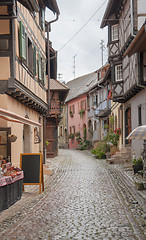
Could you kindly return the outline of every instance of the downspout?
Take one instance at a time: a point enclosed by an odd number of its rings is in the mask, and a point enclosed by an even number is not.
[[[134,38],[136,35],[134,32],[134,7],[133,0],[130,0],[131,10],[131,34]]]
[[[49,36],[50,28],[50,24],[58,20],[58,13],[56,17],[54,20],[53,20],[49,22],[46,21],[47,25],[47,45],[48,49],[47,47],[48,61],[48,112],[47,116],[49,116],[50,110],[50,51]],[[46,129],[47,117],[44,117],[43,120],[43,154],[44,156],[43,163],[47,162],[46,161]]]
[[[48,60],[48,116],[50,112],[50,50],[49,35],[50,30],[51,32],[51,27],[50,25],[58,20],[59,16],[59,14],[56,14],[56,18],[53,20],[49,22],[46,21],[47,25],[47,44],[48,50],[47,48]]]

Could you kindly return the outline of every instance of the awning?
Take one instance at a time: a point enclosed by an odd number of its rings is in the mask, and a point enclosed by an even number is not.
[[[0,117],[8,121],[16,122],[19,123],[29,125],[40,127],[43,126],[39,123],[26,118],[14,113],[1,108],[0,109]]]
[[[130,58],[134,53],[139,52],[146,52],[146,22],[141,28],[134,39],[133,40],[129,46],[127,50],[124,55],[124,56],[128,55]]]

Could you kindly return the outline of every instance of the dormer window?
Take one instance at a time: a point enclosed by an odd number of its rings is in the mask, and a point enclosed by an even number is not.
[[[111,40],[114,41],[118,40],[119,38],[118,24],[116,24],[112,26],[111,29]]]
[[[123,73],[122,64],[118,65],[116,65],[115,68],[115,81],[122,81],[123,79]]]

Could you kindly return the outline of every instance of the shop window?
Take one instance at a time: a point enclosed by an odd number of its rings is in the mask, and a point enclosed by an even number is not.
[[[119,33],[118,28],[118,24],[116,24],[112,26],[111,29],[111,37],[112,41],[115,41],[119,39]]]
[[[116,65],[115,68],[115,79],[116,81],[120,81],[123,80],[123,73],[122,64],[118,65]]]
[[[0,154],[2,157],[2,158],[6,160],[10,158],[11,154],[11,144],[8,140],[8,134],[10,134],[10,129],[8,128],[0,128]]]
[[[0,51],[8,51],[9,49],[9,43],[8,39],[0,39]]]

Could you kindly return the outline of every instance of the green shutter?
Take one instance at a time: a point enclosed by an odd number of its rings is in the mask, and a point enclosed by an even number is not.
[[[34,45],[33,52],[33,72],[36,77],[36,47]]]
[[[45,31],[45,10],[43,8],[41,11],[41,22],[42,30]]]
[[[43,77],[44,85],[45,87],[46,81],[46,63],[44,59],[43,63],[43,67],[44,65],[43,70]]]
[[[26,47],[25,32],[25,28],[21,21],[19,23],[20,27],[19,32],[20,48],[20,55],[21,59],[26,60]]]
[[[38,53],[38,74],[39,80],[42,80],[42,65],[40,53]]]

